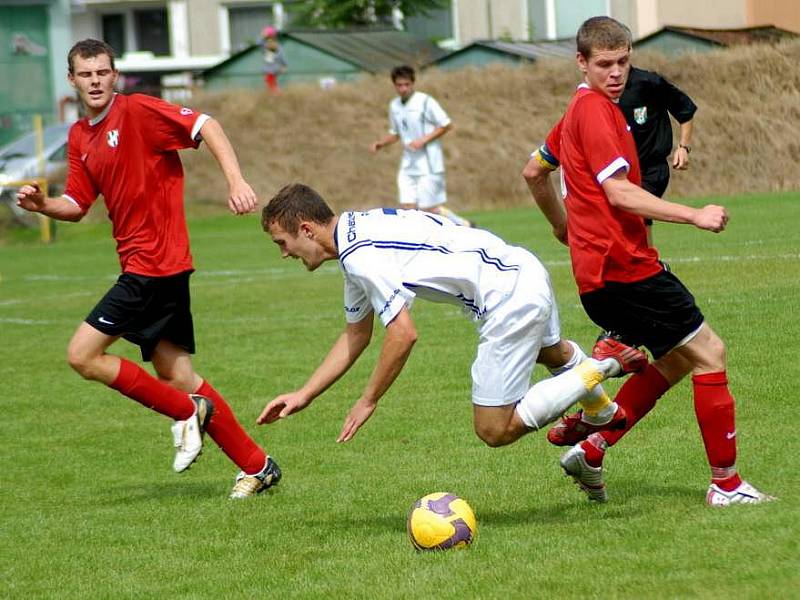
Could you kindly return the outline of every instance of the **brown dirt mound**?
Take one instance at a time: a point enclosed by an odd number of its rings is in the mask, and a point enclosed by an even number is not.
[[[387,131],[387,107],[394,91],[387,75],[322,90],[314,86],[293,86],[277,97],[250,91],[196,95],[193,105],[220,120],[236,148],[246,177],[264,202],[285,183],[301,181],[315,187],[339,209],[396,204],[395,176],[400,153],[399,143],[373,156],[367,146]],[[670,197],[691,197],[800,189],[800,69],[800,42],[773,46],[751,46],[705,54],[688,54],[675,59],[645,54],[634,56],[637,66],[657,70],[689,94],[698,105],[690,171],[673,173]],[[419,76],[416,87],[435,96],[453,119],[455,129],[444,138],[449,197],[452,208],[487,208],[519,205],[531,202],[520,174],[530,151],[537,146],[564,110],[579,78],[573,62],[553,59],[518,68],[494,66],[450,72],[428,70]],[[208,151],[183,153],[187,174],[187,197],[197,203],[224,203],[226,186]]]

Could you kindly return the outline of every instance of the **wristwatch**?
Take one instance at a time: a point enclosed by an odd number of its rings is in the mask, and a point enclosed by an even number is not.
[[[682,148],[686,150],[687,154],[691,153],[691,146],[682,144],[679,144],[679,148]]]

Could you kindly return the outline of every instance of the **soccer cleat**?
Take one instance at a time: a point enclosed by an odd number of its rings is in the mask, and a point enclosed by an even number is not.
[[[237,476],[235,484],[229,497],[232,499],[241,499],[254,496],[277,484],[283,475],[277,463],[271,457],[267,457],[267,463],[262,471],[253,475],[247,475],[241,470]]]
[[[753,504],[769,502],[775,500],[776,497],[762,493],[746,481],[743,481],[738,487],[731,491],[725,491],[713,483],[709,487],[706,498],[706,502],[709,506],[720,507],[724,507],[736,504]]]
[[[589,500],[600,502],[606,502],[607,498],[606,487],[603,478],[602,467],[593,467],[588,464],[585,459],[585,452],[579,443],[573,447],[560,458],[560,465],[564,470],[566,475],[569,475],[579,487],[583,491],[587,494]]]
[[[642,372],[648,363],[647,355],[641,350],[635,347],[623,343],[620,336],[607,332],[603,332],[598,338],[592,350],[592,357],[597,360],[602,360],[610,358],[615,359],[620,366],[620,372],[612,376],[619,377],[629,373]]]
[[[562,417],[547,433],[547,440],[552,444],[558,446],[573,446],[585,439],[590,435],[598,431],[617,430],[625,428],[627,419],[625,411],[622,406],[618,405],[617,409],[609,422],[601,425],[592,424],[582,420],[583,412],[581,411]]]
[[[171,428],[176,449],[176,453],[173,465],[173,469],[177,472],[182,472],[188,469],[202,452],[203,436],[214,410],[212,400],[200,395],[190,394],[190,398],[195,405],[195,412],[189,419],[175,422]]]

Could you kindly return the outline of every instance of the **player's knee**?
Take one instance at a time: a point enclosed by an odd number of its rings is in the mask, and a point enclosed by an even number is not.
[[[188,373],[172,373],[167,376],[159,373],[159,378],[170,386],[188,393],[193,393],[199,385],[196,380],[197,378],[193,372]]]
[[[505,428],[501,428],[491,424],[481,424],[475,423],[475,432],[479,438],[489,447],[500,447],[508,444],[509,440],[506,434]]]
[[[86,379],[93,379],[95,370],[94,367],[94,362],[91,355],[82,350],[81,348],[74,345],[69,345],[67,352],[67,361],[71,368]]]

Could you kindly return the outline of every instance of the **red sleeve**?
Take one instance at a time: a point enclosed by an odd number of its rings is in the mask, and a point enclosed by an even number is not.
[[[188,108],[178,106],[155,97],[139,94],[135,94],[129,97],[136,113],[137,121],[146,124],[143,128],[145,139],[160,151],[169,151],[187,148],[198,148],[200,141],[198,131],[193,130],[201,117],[205,120],[205,116]]]
[[[560,156],[561,150],[561,135],[562,125],[564,117],[562,116],[547,136],[545,143],[547,150],[559,164],[561,160]],[[558,167],[558,164],[554,165]]]
[[[89,209],[97,198],[99,193],[84,163],[85,151],[83,150],[82,137],[79,123],[70,128],[68,139],[67,157],[68,169],[64,195],[77,203],[84,213]]]
[[[578,100],[581,104],[575,112],[577,136],[592,173],[596,179],[600,183],[623,168],[626,172],[631,168],[623,145],[617,117],[618,107],[599,94],[587,94]]]

